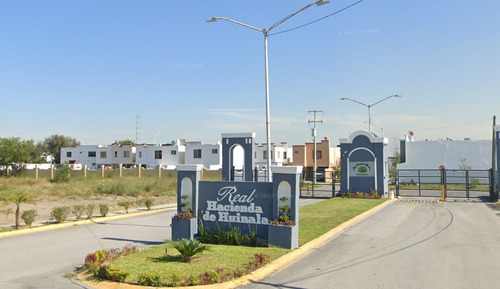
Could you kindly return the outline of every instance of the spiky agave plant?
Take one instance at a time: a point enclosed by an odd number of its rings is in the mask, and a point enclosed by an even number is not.
[[[183,263],[184,262],[190,262],[195,255],[204,251],[208,250],[210,249],[206,245],[201,243],[197,240],[193,239],[182,239],[178,241],[176,241],[173,245],[173,247],[181,254]]]

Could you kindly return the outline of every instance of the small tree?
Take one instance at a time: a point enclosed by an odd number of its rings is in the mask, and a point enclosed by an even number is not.
[[[279,206],[279,220],[282,221],[289,221],[291,220],[291,216],[290,215],[291,209],[287,204],[286,202],[290,199],[285,196],[284,195],[281,199],[280,197],[280,201],[282,204],[283,205]]]
[[[187,195],[182,195],[181,198],[183,201],[181,201],[181,212],[187,211],[191,211],[186,207],[189,205],[188,198],[189,200],[189,196]]]
[[[393,157],[392,162],[389,168],[389,176],[391,179],[395,179],[397,176],[397,164],[401,163],[400,162],[400,153],[397,151],[395,151]]]
[[[18,229],[20,225],[20,216],[21,218],[20,208],[21,204],[25,203],[34,204],[34,199],[35,199],[33,195],[27,192],[23,191],[20,191],[16,192],[10,193],[3,197],[4,200],[8,202],[14,203],[16,207],[15,216],[15,228]]]

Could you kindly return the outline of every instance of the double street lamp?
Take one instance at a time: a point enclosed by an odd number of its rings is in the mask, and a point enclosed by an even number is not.
[[[349,98],[340,98],[340,100],[348,100],[362,105],[368,108],[368,114],[369,118],[368,122],[369,128],[368,130],[371,132],[372,121],[371,120],[371,108],[377,104],[378,104],[390,98],[395,97],[401,97],[401,95],[397,95],[391,95],[387,97],[372,104],[366,104],[356,100]]]
[[[281,24],[294,16],[304,10],[314,5],[320,6],[329,3],[330,1],[318,0],[307,5],[286,17],[279,21],[271,27],[262,29],[240,22],[228,18],[222,17],[213,17],[205,22],[216,22],[219,20],[223,20],[227,21],[249,28],[263,33],[264,37],[264,42],[265,74],[265,83],[266,105],[266,127],[267,167],[267,181],[271,181],[271,157],[272,155],[271,150],[270,127],[270,119],[269,96],[268,66],[268,54],[267,41],[270,31]]]

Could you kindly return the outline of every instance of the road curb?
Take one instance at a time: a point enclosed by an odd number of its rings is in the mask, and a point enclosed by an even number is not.
[[[200,286],[178,287],[176,288],[210,289],[215,288],[230,289],[256,282],[265,278],[276,274],[306,256],[313,251],[319,248],[354,225],[375,214],[395,201],[389,200],[347,221],[315,239],[275,260],[269,264],[251,273],[234,280],[221,283]],[[102,289],[128,289],[151,288],[123,283],[119,283],[107,281],[94,281],[82,280],[83,275],[78,275],[77,280],[89,288]]]
[[[168,204],[167,207],[163,208],[155,209],[147,211],[134,212],[126,214],[127,213],[105,217],[101,217],[90,219],[54,224],[44,225],[36,227],[10,231],[0,233],[0,239],[3,238],[34,233],[47,231],[54,230],[76,226],[85,225],[95,223],[100,223],[133,217],[158,213],[165,211],[177,209],[173,204],[171,208]]]

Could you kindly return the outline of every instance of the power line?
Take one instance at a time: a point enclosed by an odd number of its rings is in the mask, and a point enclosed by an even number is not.
[[[304,27],[315,23],[335,15],[348,9],[360,3],[366,1],[364,0],[360,0],[356,2],[343,8],[336,11],[330,14],[315,20],[299,26],[285,30],[273,33],[268,34],[270,35],[275,35],[284,33],[299,29]]]

